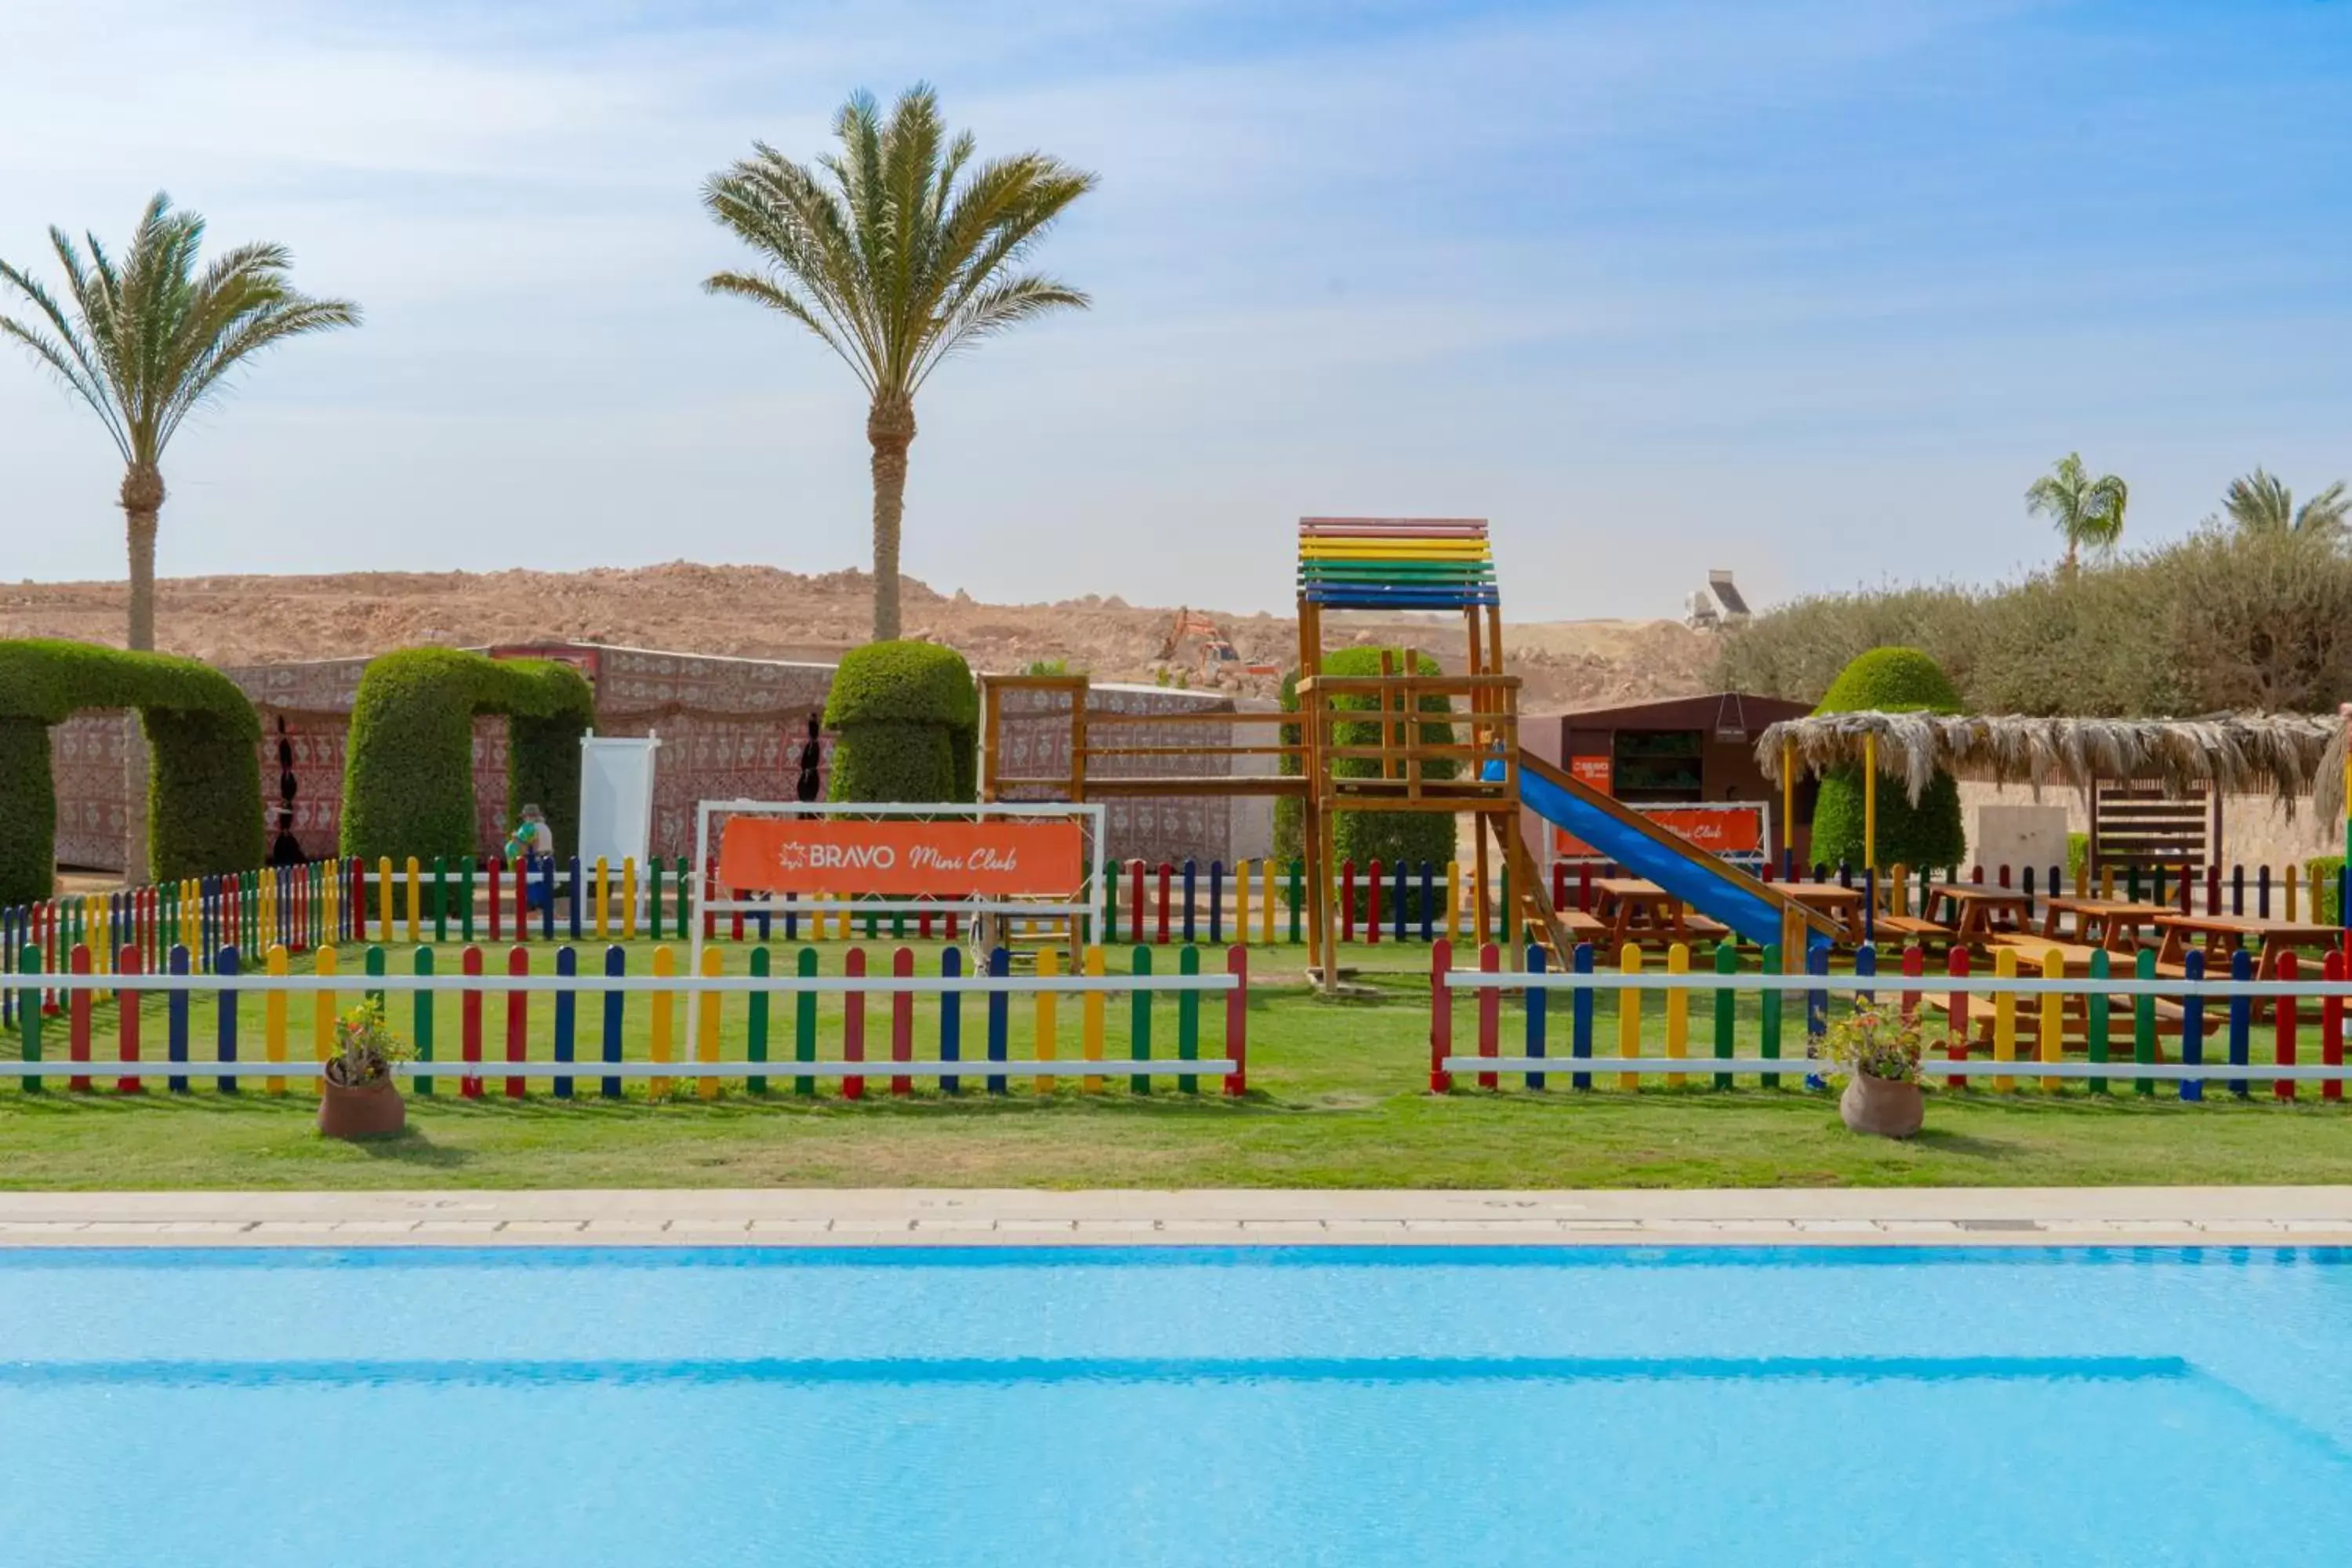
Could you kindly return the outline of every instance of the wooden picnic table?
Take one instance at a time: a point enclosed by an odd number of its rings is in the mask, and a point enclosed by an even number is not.
[[[1952,928],[1955,941],[1964,945],[1979,946],[1990,941],[1997,928],[2022,929],[2031,919],[2032,900],[2020,890],[1972,883],[1938,884],[1929,889],[1929,908],[1942,902],[1948,909],[1946,923]]]
[[[2280,955],[2299,949],[2330,950],[2342,944],[2345,932],[2338,926],[2255,916],[2170,913],[2157,917],[2155,922],[2163,934],[2158,963],[2160,968],[2173,969],[2181,964],[2191,943],[2200,944],[2209,955],[2209,977],[2226,975],[2227,964],[2212,965],[2210,959],[2224,957],[2232,949],[2251,946],[2255,952],[2254,978],[2275,978]]]
[[[2113,952],[2131,953],[2138,950],[2140,931],[2176,912],[2171,907],[2134,900],[2083,896],[2053,896],[2046,899],[2042,935],[2059,938],[2061,915],[2073,914],[2075,921],[2074,940],[2084,945],[2105,948]]]
[[[1798,903],[1829,917],[1842,928],[1844,941],[1850,945],[1861,940],[1860,917],[1865,895],[1863,889],[1834,882],[1814,881],[1788,881],[1770,884],[1775,889]]]
[[[1714,921],[1692,921],[1680,900],[1652,881],[1636,878],[1595,878],[1591,883],[1599,907],[1597,912],[1606,927],[1606,953],[1612,958],[1627,944],[1651,941],[1687,942],[1695,934],[1713,934],[1722,931]]]

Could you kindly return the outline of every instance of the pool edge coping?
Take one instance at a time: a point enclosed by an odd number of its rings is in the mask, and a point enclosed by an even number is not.
[[[497,1247],[1353,1246],[2121,1247],[2352,1246],[2352,1185],[2248,1187],[1567,1190],[1116,1189],[721,1189],[49,1192],[0,1192],[0,1248],[420,1247]]]

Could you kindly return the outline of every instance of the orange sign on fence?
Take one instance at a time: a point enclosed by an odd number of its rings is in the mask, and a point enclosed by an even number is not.
[[[1635,808],[1655,824],[1680,836],[1698,848],[1719,857],[1760,855],[1764,849],[1764,807],[1736,802],[1724,805],[1639,806]],[[1557,826],[1552,829],[1554,856],[1564,858],[1591,857],[1595,854],[1591,847]]]
[[[896,897],[1073,898],[1081,890],[1087,874],[1082,825],[1074,820],[822,820],[791,817],[735,816],[727,821],[720,835],[719,881],[735,890]]]

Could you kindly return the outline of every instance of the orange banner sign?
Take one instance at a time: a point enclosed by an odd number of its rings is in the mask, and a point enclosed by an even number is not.
[[[1719,857],[1757,856],[1764,851],[1764,812],[1762,806],[1747,804],[1724,805],[1639,806],[1635,808],[1655,824],[1681,837],[1698,848]],[[1563,858],[1582,858],[1595,855],[1591,847],[1556,826],[1553,829],[1554,855]]]
[[[720,882],[735,890],[898,897],[1072,898],[1083,888],[1086,868],[1082,826],[1075,820],[899,820],[832,821],[789,817],[737,816],[729,819],[722,829],[719,875]]]

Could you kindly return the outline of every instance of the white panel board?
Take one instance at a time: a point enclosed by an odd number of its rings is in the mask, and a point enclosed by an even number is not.
[[[660,742],[656,738],[604,738],[590,736],[582,741],[581,840],[578,850],[583,866],[591,866],[602,856],[614,869],[631,858],[642,868],[646,866],[650,844],[656,749]]]

